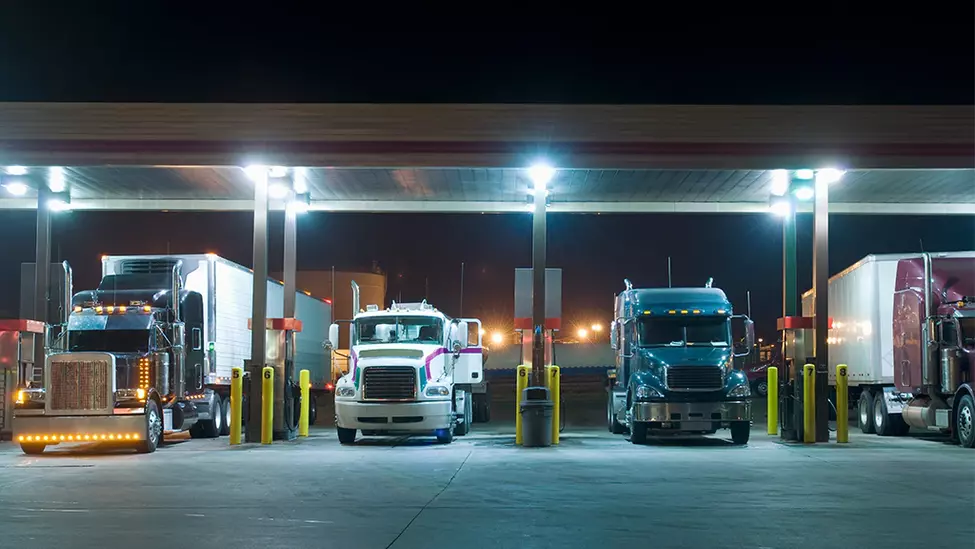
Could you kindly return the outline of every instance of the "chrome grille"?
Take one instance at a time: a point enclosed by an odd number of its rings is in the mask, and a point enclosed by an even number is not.
[[[667,368],[666,373],[667,388],[674,391],[715,391],[723,388],[724,382],[721,367],[705,366],[676,366]]]
[[[363,378],[363,398],[367,400],[412,400],[416,398],[417,370],[409,366],[373,366],[364,369]]]
[[[110,370],[111,366],[109,361],[80,361],[59,361],[50,363],[50,379],[48,393],[49,405],[51,410],[65,411],[72,410],[102,410],[113,407],[114,403],[109,401],[109,388],[111,384]]]

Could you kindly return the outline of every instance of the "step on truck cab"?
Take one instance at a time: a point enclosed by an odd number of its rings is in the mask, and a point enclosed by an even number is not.
[[[754,342],[752,321],[743,315],[733,316],[731,305],[722,290],[715,288],[666,288],[636,289],[627,281],[625,290],[616,297],[614,319],[611,329],[611,343],[616,355],[616,367],[608,394],[607,419],[609,431],[620,434],[628,430],[633,444],[644,443],[648,436],[683,434],[711,434],[722,428],[730,428],[734,444],[746,444],[749,438],[751,418],[751,393],[748,379],[743,372],[733,369],[733,357],[746,355]],[[732,336],[732,319],[743,320],[743,341],[735,342]]]
[[[364,435],[435,435],[440,443],[450,443],[455,435],[467,435],[472,421],[471,385],[482,381],[483,373],[480,321],[476,319],[453,319],[424,301],[420,303],[395,303],[383,311],[376,305],[367,305],[366,310],[355,315],[351,327],[349,372],[337,381],[335,391],[335,418],[339,441],[344,444],[354,443],[358,430]],[[338,340],[338,324],[330,326],[329,341],[334,345]]]

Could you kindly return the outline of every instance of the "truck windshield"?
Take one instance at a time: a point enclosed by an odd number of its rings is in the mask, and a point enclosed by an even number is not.
[[[683,317],[653,318],[641,318],[638,323],[638,337],[640,346],[673,346],[693,345],[729,347],[730,336],[728,319],[724,317]]]
[[[443,344],[443,322],[440,318],[424,316],[383,316],[379,317],[362,318],[356,321],[356,344],[397,343]]]
[[[149,335],[148,330],[74,330],[68,332],[68,351],[100,351],[120,353],[143,353],[148,351]]]

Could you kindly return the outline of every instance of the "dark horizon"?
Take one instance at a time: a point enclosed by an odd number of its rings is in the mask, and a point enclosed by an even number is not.
[[[610,322],[613,295],[622,288],[624,276],[640,287],[667,286],[667,256],[672,257],[674,286],[700,286],[711,276],[715,286],[725,290],[738,312],[746,311],[746,292],[750,290],[753,314],[760,336],[771,337],[781,309],[782,220],[766,214],[550,214],[548,243],[549,266],[563,268],[563,323],[566,327]],[[531,264],[530,214],[366,214],[313,212],[298,219],[298,268],[368,271],[376,260],[388,276],[387,302],[401,294],[405,301],[421,299],[429,284],[429,301],[454,316],[460,301],[460,263],[465,262],[464,316],[479,316],[489,328],[512,324],[514,269]],[[194,253],[213,252],[242,265],[252,266],[251,213],[74,212],[56,215],[53,226],[52,261],[69,260],[75,272],[76,291],[97,284],[102,254]],[[835,274],[868,254],[918,252],[923,244],[926,251],[975,250],[975,216],[874,216],[835,214],[830,217],[830,273]],[[34,213],[30,211],[0,211],[0,223],[9,230],[7,261],[0,273],[0,283],[15,290],[0,298],[0,317],[17,316],[20,263],[34,261]],[[800,292],[812,287],[812,216],[798,215],[798,275]],[[270,214],[269,271],[281,269],[283,218],[280,212]]]

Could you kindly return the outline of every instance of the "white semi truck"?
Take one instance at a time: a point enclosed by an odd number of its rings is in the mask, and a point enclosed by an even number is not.
[[[440,443],[450,443],[455,436],[468,434],[472,420],[471,386],[483,380],[483,356],[479,319],[453,319],[424,301],[420,303],[394,303],[387,309],[381,310],[378,305],[369,305],[352,320],[349,359],[349,372],[338,380],[335,389],[335,416],[338,439],[343,444],[353,444],[359,430],[364,435],[435,435]],[[329,331],[329,342],[334,346],[338,341],[338,324],[333,324]],[[359,312],[358,299],[354,298],[354,310]]]
[[[232,367],[242,367],[252,351],[249,324],[252,306],[253,272],[213,254],[154,256],[106,256],[102,258],[102,278],[97,288],[75,294],[60,349],[47,355],[42,376],[18,392],[13,426],[16,439],[26,454],[42,453],[46,446],[64,443],[103,441],[153,453],[167,434],[188,431],[194,437],[215,437],[229,433],[229,390]],[[295,340],[295,370],[310,369],[313,385],[324,387],[329,368],[321,340],[330,317],[330,304],[300,292],[296,296],[296,316],[304,325]],[[267,280],[268,317],[281,316],[283,306],[283,285]]]

